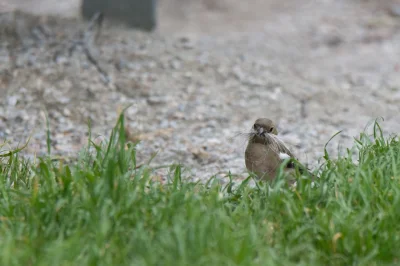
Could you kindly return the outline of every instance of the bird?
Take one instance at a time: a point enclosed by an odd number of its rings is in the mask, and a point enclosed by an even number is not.
[[[278,133],[276,125],[271,119],[265,118],[258,118],[255,122],[249,135],[248,144],[245,151],[245,163],[247,170],[255,174],[259,179],[272,181],[276,178],[279,168],[284,161],[290,159],[283,170],[287,173],[294,173],[297,169],[301,174],[313,176],[306,167],[300,164],[297,159],[281,139],[278,138]]]

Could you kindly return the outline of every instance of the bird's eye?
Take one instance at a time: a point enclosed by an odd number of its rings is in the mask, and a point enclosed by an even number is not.
[[[271,133],[274,129],[274,127],[272,127],[269,129],[269,133]]]

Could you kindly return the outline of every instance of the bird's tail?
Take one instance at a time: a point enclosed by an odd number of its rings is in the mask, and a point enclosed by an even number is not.
[[[311,177],[312,180],[314,181],[317,177],[316,175],[311,172],[309,168],[308,168],[302,164],[296,159],[294,158],[290,158],[290,160],[288,163],[287,167],[290,168],[298,170],[300,174]]]

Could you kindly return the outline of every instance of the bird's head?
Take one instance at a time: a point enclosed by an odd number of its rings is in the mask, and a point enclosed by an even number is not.
[[[253,126],[252,130],[254,134],[260,137],[265,137],[267,133],[268,134],[272,134],[277,135],[278,133],[275,123],[271,120],[267,118],[260,118],[256,120]]]

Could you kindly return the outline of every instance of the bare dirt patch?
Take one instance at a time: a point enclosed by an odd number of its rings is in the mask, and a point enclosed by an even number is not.
[[[92,120],[95,135],[106,136],[116,120],[119,110],[130,103],[132,107],[127,110],[127,121],[132,138],[141,140],[138,150],[139,161],[146,162],[154,152],[159,152],[151,164],[162,165],[182,163],[189,168],[194,178],[208,178],[213,174],[231,171],[240,178],[246,176],[243,155],[246,140],[240,137],[233,138],[237,131],[247,131],[257,117],[270,117],[278,122],[280,134],[294,149],[302,160],[313,166],[317,165],[326,141],[339,130],[344,130],[328,147],[335,154],[339,146],[347,148],[368,122],[378,117],[385,117],[384,132],[397,133],[399,129],[400,89],[400,31],[400,18],[391,10],[394,0],[383,5],[373,1],[279,1],[238,1],[234,0],[204,1],[161,0],[159,9],[160,27],[156,32],[149,34],[106,23],[97,40],[89,43],[91,52],[98,66],[91,62],[79,40],[85,40],[83,33],[88,25],[77,18],[61,18],[29,15],[25,13],[2,14],[0,63],[0,140],[9,140],[12,147],[32,136],[27,154],[46,152],[45,110],[50,118],[53,152],[64,156],[73,155],[87,142],[87,120]],[[36,14],[59,13],[49,8]],[[13,2],[25,7],[23,0]]]

